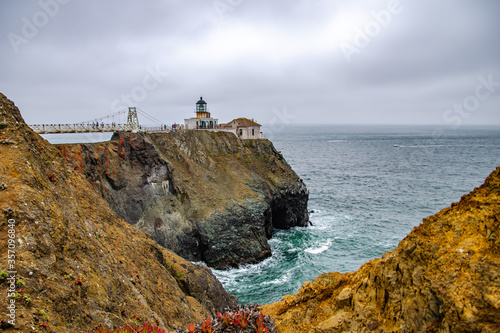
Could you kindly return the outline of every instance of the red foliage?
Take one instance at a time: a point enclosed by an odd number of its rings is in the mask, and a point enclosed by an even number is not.
[[[266,326],[263,321],[263,315],[262,312],[256,322],[257,324],[257,329],[256,333],[267,333],[269,332]]]
[[[212,333],[213,331],[213,329],[211,321],[212,318],[209,317],[207,320],[202,323],[202,332],[207,333]]]
[[[233,311],[224,312],[224,316],[218,311],[218,318],[208,318],[203,322],[198,324],[194,323],[187,325],[187,332],[192,333],[223,333],[230,332],[253,333],[276,333],[273,322],[268,316],[264,316],[257,307],[257,305],[248,305],[244,307],[238,307]],[[101,328],[93,332],[84,332],[87,333],[168,333],[168,332],[146,322],[142,327],[135,327],[128,325],[124,328],[113,330],[108,330]],[[179,329],[175,332],[186,332],[186,330]],[[138,316],[134,316],[136,320],[140,320]],[[122,310],[122,315],[125,315],[125,310]]]
[[[79,275],[77,279],[75,280],[75,284],[78,285],[83,285],[83,281],[80,275]]]

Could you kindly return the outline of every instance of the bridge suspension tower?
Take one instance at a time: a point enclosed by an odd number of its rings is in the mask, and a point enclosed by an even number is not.
[[[140,128],[136,107],[129,107],[128,110],[127,123],[127,127],[131,129],[132,130],[139,130]]]

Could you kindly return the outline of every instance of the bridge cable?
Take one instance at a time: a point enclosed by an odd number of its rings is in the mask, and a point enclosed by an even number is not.
[[[148,114],[144,111],[140,109],[138,109],[139,113],[145,117],[159,125],[164,125],[164,123],[159,120]]]
[[[112,117],[118,116],[127,112],[129,111],[127,110],[121,110],[112,114],[101,117],[86,121],[81,122],[78,124],[85,124],[93,122],[99,122],[105,119],[108,119]]]

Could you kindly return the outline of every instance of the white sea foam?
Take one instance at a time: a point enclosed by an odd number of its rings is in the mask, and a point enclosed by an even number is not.
[[[318,254],[326,251],[327,250],[328,250],[332,243],[331,239],[328,239],[326,243],[322,243],[319,247],[311,247],[304,250],[304,252],[306,252],[312,254]]]
[[[262,282],[261,285],[280,285],[285,283],[289,281],[291,277],[290,274],[285,274],[278,278],[273,280]]]

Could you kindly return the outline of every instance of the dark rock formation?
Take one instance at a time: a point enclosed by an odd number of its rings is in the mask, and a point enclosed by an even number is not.
[[[212,267],[224,268],[241,264],[258,262],[272,254],[267,241],[272,235],[273,228],[288,228],[307,225],[308,219],[307,203],[309,191],[268,139],[241,141],[229,132],[187,131],[157,134],[125,133],[115,134],[110,142],[95,144],[59,145],[59,149],[69,162],[90,180],[120,217],[141,229],[148,231],[158,243],[187,259],[195,261],[202,260]]]
[[[379,259],[372,260],[353,273],[330,273],[321,275],[312,282],[306,282],[297,294],[285,296],[282,301],[264,306],[264,312],[275,319],[278,332],[493,332],[500,332],[500,166],[488,177],[483,185],[442,211],[433,216],[424,219],[422,224],[414,229],[394,250],[386,253]]]
[[[0,260],[0,313],[3,328],[13,332],[75,332],[103,326],[110,329],[130,324],[149,322],[171,330],[204,319],[229,306],[234,306],[237,300],[226,292],[208,267],[192,264],[157,244],[148,233],[140,230],[119,219],[98,191],[62,157],[59,151],[30,129],[24,122],[17,107],[0,93],[0,245],[3,250]],[[11,312],[8,307],[15,302],[15,327],[8,328]],[[8,258],[7,245],[11,244],[13,257]],[[13,284],[7,279],[15,276]],[[15,292],[8,292],[12,284]]]

